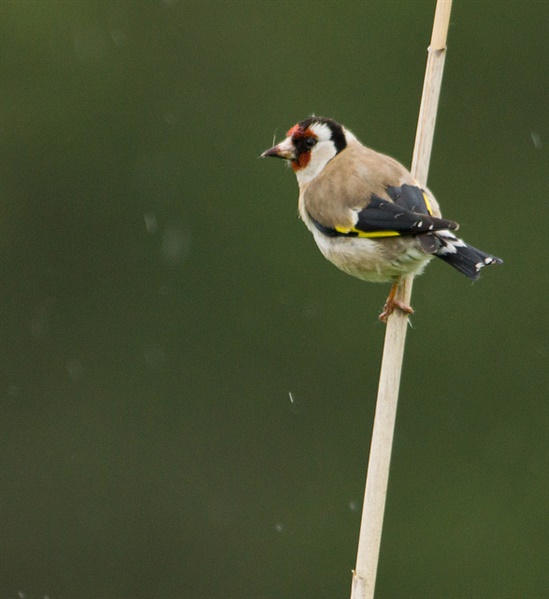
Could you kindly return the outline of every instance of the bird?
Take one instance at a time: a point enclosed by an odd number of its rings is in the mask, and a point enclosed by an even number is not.
[[[419,275],[434,256],[441,259],[472,280],[477,280],[484,266],[503,263],[501,259],[467,244],[453,233],[459,228],[456,222],[443,218],[437,201],[431,191],[418,183],[407,169],[395,159],[364,146],[351,131],[332,119],[313,115],[306,118],[289,129],[284,140],[262,153],[261,157],[274,157],[286,160],[296,175],[299,189],[298,209],[300,217],[313,236],[321,253],[343,272],[368,282],[392,282],[391,290],[379,318],[384,322],[397,309],[407,314],[414,313],[411,307],[395,298],[400,279],[408,274]]]

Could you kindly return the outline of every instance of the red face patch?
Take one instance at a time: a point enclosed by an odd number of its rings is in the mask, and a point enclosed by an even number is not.
[[[310,150],[302,141],[311,137],[316,138],[316,134],[308,128],[304,129],[298,124],[287,131],[286,136],[291,138],[296,149],[296,159],[291,161],[291,165],[294,172],[305,168],[308,164],[311,158],[311,154]]]
[[[304,129],[298,124],[287,131],[286,136],[291,138],[295,141],[309,137],[316,137],[315,133],[308,128]]]
[[[297,159],[291,161],[291,166],[294,171],[295,172],[304,168],[307,166],[311,158],[311,154],[310,151],[303,152],[297,155]]]
[[[286,136],[289,137],[293,137],[293,135],[299,131],[300,131],[300,129],[299,124],[297,124],[287,131]]]

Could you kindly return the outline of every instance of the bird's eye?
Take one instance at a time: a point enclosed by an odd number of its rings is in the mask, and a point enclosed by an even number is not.
[[[318,140],[314,137],[306,137],[304,141],[305,146],[309,149],[310,149],[316,145]]]

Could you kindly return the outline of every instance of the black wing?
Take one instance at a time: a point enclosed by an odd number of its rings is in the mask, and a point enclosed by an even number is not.
[[[406,235],[420,235],[440,230],[455,230],[459,227],[455,222],[433,216],[429,201],[424,191],[417,187],[404,184],[402,187],[388,187],[387,192],[393,201],[386,200],[373,193],[368,205],[358,212],[355,224],[351,227],[337,226],[333,228],[321,224],[311,217],[315,225],[320,231],[329,236],[343,236],[373,238],[379,238]],[[426,243],[425,251],[434,252],[435,248]]]
[[[387,201],[374,194],[369,204],[358,213],[358,219],[354,228],[364,233],[372,233],[382,231],[390,231],[401,235],[427,233],[439,230],[455,230],[459,227],[455,222],[433,216],[431,207],[426,193],[418,187],[407,185],[399,187],[387,187],[387,193],[394,202]]]

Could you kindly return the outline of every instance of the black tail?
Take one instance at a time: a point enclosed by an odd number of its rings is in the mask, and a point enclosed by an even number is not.
[[[471,246],[448,231],[440,231],[433,234],[437,241],[437,247],[435,255],[451,265],[466,276],[474,280],[478,279],[480,275],[480,270],[487,265],[496,264],[501,264],[503,261],[499,258],[484,252]]]

